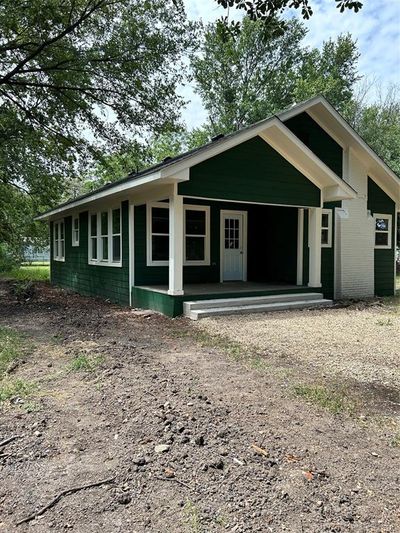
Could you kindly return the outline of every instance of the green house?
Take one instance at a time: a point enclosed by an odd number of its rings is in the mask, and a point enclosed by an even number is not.
[[[316,97],[228,136],[218,136],[202,147],[174,158],[168,158],[156,166],[132,175],[56,207],[37,218],[49,222],[51,239],[51,282],[56,285],[130,306],[155,309],[171,316],[186,314],[194,318],[216,314],[329,304],[333,299],[392,295],[395,290],[396,215],[400,208],[400,179],[372,150],[323,97]]]

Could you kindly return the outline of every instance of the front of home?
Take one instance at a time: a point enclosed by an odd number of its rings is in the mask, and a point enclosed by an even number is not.
[[[229,136],[219,136],[205,146],[109,185],[53,209],[37,218],[49,221],[51,238],[51,281],[56,285],[89,295],[99,296],[124,305],[156,309],[170,316],[182,314],[185,301],[220,300],[228,306],[237,299],[276,295],[319,294],[327,299],[392,295],[395,290],[396,215],[400,208],[400,180],[378,157],[322,97],[317,97]]]

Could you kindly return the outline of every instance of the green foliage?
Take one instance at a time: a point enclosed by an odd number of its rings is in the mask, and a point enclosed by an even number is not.
[[[9,328],[0,326],[0,380],[4,378],[5,375],[10,364],[11,363],[20,356],[23,350],[25,342],[23,336],[16,331]]]
[[[25,266],[15,267],[2,273],[0,276],[1,278],[16,280],[25,282],[48,281],[50,277],[50,269],[49,265],[43,265],[39,266],[33,265],[27,265]]]
[[[80,372],[80,371],[87,372],[92,372],[98,368],[102,363],[104,359],[100,356],[96,357],[89,356],[85,354],[77,354],[71,362],[68,367],[69,371]]]
[[[17,397],[22,398],[26,397],[30,395],[38,388],[36,383],[27,381],[22,379],[17,379],[5,378],[0,381],[0,403],[10,400]]]
[[[0,274],[9,271],[14,268],[18,264],[18,260],[12,252],[9,245],[6,243],[0,243]]]
[[[195,54],[192,58],[193,75],[196,85],[196,90],[200,95],[208,112],[209,126],[214,133],[234,131],[246,125],[256,122],[297,102],[318,94],[324,94],[336,108],[341,109],[351,98],[353,86],[357,80],[357,61],[359,56],[356,45],[349,35],[338,37],[337,41],[330,40],[324,43],[321,51],[304,47],[302,42],[307,32],[303,24],[295,20],[291,20],[286,23],[286,30],[283,34],[275,33],[275,22],[268,26],[263,22],[244,18],[239,36],[235,37],[221,33],[217,24],[207,25],[199,56]]]
[[[186,22],[182,0],[42,0],[20,2],[3,0],[0,5],[0,240],[21,247],[23,237],[38,231],[32,227],[32,215],[75,192],[76,184],[72,178],[81,175],[81,169],[102,156],[103,151],[118,148],[137,133],[166,131],[176,123],[181,102],[174,90],[183,78],[181,55],[192,39],[192,26]]]

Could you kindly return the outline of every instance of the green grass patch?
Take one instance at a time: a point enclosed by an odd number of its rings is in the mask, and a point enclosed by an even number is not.
[[[395,435],[394,436],[391,441],[390,444],[392,447],[396,447],[400,448],[400,433],[399,433]]]
[[[20,281],[49,281],[50,277],[50,269],[49,265],[43,265],[39,266],[35,265],[22,265],[24,266],[17,267],[5,272],[0,273],[1,278]]]
[[[24,398],[30,396],[38,387],[36,383],[27,381],[22,379],[12,379],[7,377],[0,380],[0,404],[4,402],[12,399],[17,397]]]
[[[26,346],[26,341],[23,335],[16,331],[9,328],[0,326],[0,381],[5,376],[11,363],[21,356]]]
[[[354,410],[354,403],[348,398],[346,394],[342,392],[329,390],[327,387],[319,385],[296,385],[294,388],[295,395],[312,404],[327,410],[333,414],[337,414],[345,412],[352,413]]]
[[[200,533],[203,531],[199,509],[192,501],[188,499],[185,504],[183,511],[186,517],[186,520],[189,527],[189,531],[193,533]]]
[[[85,354],[77,354],[73,359],[68,366],[68,370],[74,372],[92,372],[96,370],[100,366],[104,360],[104,358],[100,356],[93,357]]]

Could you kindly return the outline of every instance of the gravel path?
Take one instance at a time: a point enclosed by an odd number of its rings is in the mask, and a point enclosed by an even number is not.
[[[204,319],[196,323],[196,327],[214,334],[223,335],[249,346],[254,346],[263,351],[267,356],[284,356],[290,361],[310,364],[318,368],[324,373],[347,376],[362,382],[378,383],[388,386],[400,388],[400,305],[384,306],[378,303],[370,306],[356,305],[346,308],[334,308],[322,310],[306,310],[242,316],[234,316]]]

